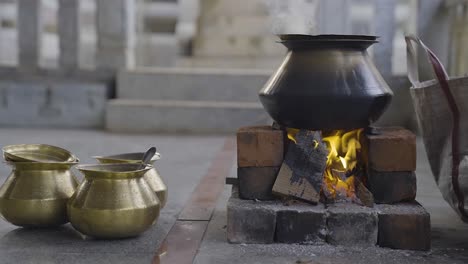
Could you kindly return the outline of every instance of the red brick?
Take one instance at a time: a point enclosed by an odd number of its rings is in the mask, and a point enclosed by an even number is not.
[[[282,130],[276,130],[269,126],[255,126],[251,127],[244,127],[239,129],[237,133],[237,147],[238,167],[280,167],[283,161],[285,134]]]
[[[241,199],[250,199],[267,200],[271,200],[274,198],[272,194],[272,188],[275,182],[279,169],[279,167],[245,167],[241,168],[238,168],[238,177],[239,195]]]
[[[431,246],[431,231],[430,216],[424,208],[416,202],[410,203],[403,203],[392,205],[376,205],[379,212],[379,222],[378,245],[382,247],[388,247],[396,249],[415,250],[429,250]]]
[[[369,183],[369,188],[373,195],[374,199],[376,203],[390,204],[405,201],[414,201],[416,195],[417,187],[416,180],[416,176],[413,171],[401,172],[378,172],[370,170],[368,175]]]
[[[366,142],[368,153],[368,158],[369,168],[375,171],[383,172],[414,171],[416,168],[416,137],[411,131],[398,127],[385,127],[383,128],[378,128],[380,135],[366,135]]]

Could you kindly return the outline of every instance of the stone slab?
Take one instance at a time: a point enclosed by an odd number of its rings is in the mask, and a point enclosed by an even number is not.
[[[277,213],[276,228],[276,236],[275,241],[281,243],[317,244],[321,244],[325,243],[327,231],[326,218],[326,208],[322,205],[313,206],[305,203],[300,203],[298,204],[294,204],[290,206],[286,206]]]
[[[106,121],[106,129],[115,132],[142,133],[165,132],[190,133],[233,133],[240,127],[248,125],[271,124],[271,120],[259,103],[240,102],[193,101],[148,100],[137,100],[115,99],[107,102]]]
[[[221,69],[211,69],[167,68],[153,68],[149,70],[138,69],[134,70],[122,70],[118,73],[117,80],[117,97],[123,99],[181,100],[202,101],[235,101],[258,102],[258,91],[264,86],[272,72],[271,70],[243,70]]]
[[[231,197],[228,202],[227,207],[227,238],[230,243],[260,243],[264,244],[273,243],[276,225],[276,212],[270,207],[268,202],[258,202],[247,200],[242,200]]]
[[[274,129],[270,126],[249,126],[239,128],[237,132],[237,161],[238,167],[280,167],[283,161],[284,151],[285,132],[281,130]]]
[[[340,203],[331,205],[327,209],[328,212],[327,225],[328,232],[326,241],[333,245],[368,247],[377,245],[378,229],[378,216],[377,209],[365,207],[350,203]]]
[[[366,135],[366,143],[368,147],[368,154],[369,168],[378,171],[414,171],[416,168],[416,136],[411,131],[398,127],[379,127],[378,129],[379,135]]]
[[[384,247],[388,247],[396,249],[415,250],[429,250],[431,247],[431,226],[429,213],[417,202],[411,203],[403,203],[392,205],[376,205],[379,212],[379,226],[378,245]]]
[[[106,102],[108,98],[109,88],[106,84],[94,83],[57,81],[47,82],[16,82],[0,81],[0,125],[6,126],[51,127],[76,128],[96,128],[104,126],[104,119]]]
[[[368,173],[368,179],[369,189],[372,193],[374,197],[375,203],[381,203],[385,204],[394,203],[405,201],[412,201],[415,199],[417,190],[416,180],[416,176],[413,171],[395,172],[379,172],[371,170]]]
[[[243,167],[238,169],[238,180],[239,192],[240,198],[245,199],[271,200],[274,199],[272,192],[272,188],[276,179],[280,167]]]

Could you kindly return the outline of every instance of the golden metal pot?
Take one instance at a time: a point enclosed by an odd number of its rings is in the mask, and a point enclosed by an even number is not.
[[[79,162],[79,159],[73,154],[65,149],[50,145],[44,144],[18,144],[16,145],[9,145],[2,148],[4,157],[6,161],[15,162],[41,162],[45,163],[52,162]]]
[[[145,179],[156,194],[159,199],[161,204],[161,208],[163,208],[167,201],[168,190],[159,173],[154,166],[155,161],[160,160],[160,154],[157,152],[151,160],[153,168],[147,172],[144,176]],[[121,163],[138,163],[142,160],[144,153],[142,152],[138,152],[134,153],[127,153],[115,155],[107,156],[94,156],[101,164],[105,164],[114,163],[114,164]]]
[[[145,231],[157,220],[160,210],[160,204],[159,200],[147,182],[142,176],[154,167],[148,165],[142,169],[140,168],[141,164],[103,164],[101,165],[83,165],[77,167],[86,177],[68,203],[68,213],[72,226],[82,233],[93,237],[109,239],[114,238],[122,238],[135,236]]]
[[[71,167],[78,163],[49,163],[27,162],[8,163],[13,166],[13,170],[5,182],[0,188],[0,215],[7,221],[18,226],[32,226],[36,227],[57,226],[67,223],[68,221],[66,206],[69,199],[73,194],[78,185],[76,178],[71,171]]]

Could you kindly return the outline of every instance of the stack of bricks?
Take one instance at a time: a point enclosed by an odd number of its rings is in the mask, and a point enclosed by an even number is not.
[[[257,126],[253,127],[246,127],[238,129],[237,138],[238,176],[239,192],[240,198],[244,199],[273,200],[272,189],[273,185],[280,167],[283,161],[284,149],[284,144],[285,140],[283,131],[274,129],[270,126]]]
[[[368,152],[368,187],[373,195],[379,211],[379,231],[378,244],[386,247],[406,249],[430,249],[430,215],[415,200],[417,188],[415,171],[416,169],[416,137],[412,132],[402,128],[396,127],[378,128],[378,135],[366,135],[366,148]]]
[[[262,127],[247,127],[239,129],[237,136],[238,150],[238,180],[235,189],[228,203],[227,214],[227,238],[230,243],[285,243],[318,244],[328,243],[334,245],[369,247],[375,245],[397,249],[430,250],[430,217],[423,207],[414,200],[416,195],[416,180],[414,171],[416,166],[416,146],[415,137],[410,131],[400,128],[379,128],[379,135],[366,135],[365,142],[368,165],[368,187],[373,194],[377,205],[371,208],[349,203],[323,204],[313,205],[297,201],[285,204],[274,196],[271,191],[284,156],[287,140],[285,132],[266,126]]]

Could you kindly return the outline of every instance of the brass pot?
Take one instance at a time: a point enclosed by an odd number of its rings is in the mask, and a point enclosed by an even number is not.
[[[153,190],[159,198],[161,204],[161,208],[163,208],[167,201],[168,190],[159,173],[154,166],[155,161],[160,160],[160,155],[158,152],[151,160],[153,167],[143,176]],[[127,153],[115,155],[107,156],[93,156],[102,164],[106,164],[115,163],[113,164],[122,163],[140,163],[144,154],[143,152],[137,152],[135,153]]]
[[[149,165],[140,170],[140,164],[104,164],[100,165],[88,165],[78,166],[78,168],[86,177],[68,203],[68,213],[72,226],[82,233],[93,237],[106,239],[132,237],[138,235],[146,230],[157,220],[160,210],[160,204],[159,200],[143,176],[148,171],[154,168]]]
[[[6,161],[13,162],[41,162],[45,163],[52,162],[79,162],[79,159],[75,155],[64,149],[55,146],[44,144],[19,144],[17,145],[9,145],[2,148],[4,157]]]
[[[5,182],[0,188],[0,215],[7,221],[18,226],[28,226],[39,227],[58,226],[68,222],[66,206],[69,199],[73,194],[78,185],[76,178],[71,171],[71,167],[78,163],[49,163],[27,162],[8,163],[13,166],[13,170]]]

